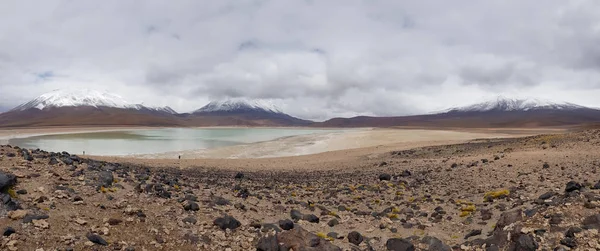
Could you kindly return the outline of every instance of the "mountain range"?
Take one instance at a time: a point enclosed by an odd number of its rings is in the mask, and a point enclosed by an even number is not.
[[[0,113],[0,127],[67,126],[240,126],[300,126],[323,127],[393,127],[397,126],[414,127],[447,127],[470,128],[511,127],[542,127],[586,125],[600,123],[600,110],[565,102],[556,102],[538,99],[515,99],[503,97],[467,106],[448,109],[437,113],[411,116],[398,116],[380,117],[360,116],[349,118],[335,118],[322,122],[315,122],[294,117],[285,113],[273,103],[267,100],[236,98],[213,101],[191,113],[178,113],[169,107],[160,107],[129,103],[119,95],[92,90],[57,90],[42,95],[30,101],[20,105],[4,113]]]

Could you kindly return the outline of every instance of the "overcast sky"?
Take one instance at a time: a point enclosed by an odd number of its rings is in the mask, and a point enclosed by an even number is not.
[[[512,97],[535,97],[600,107],[600,0],[569,0],[435,0],[330,0],[279,1],[271,0],[222,0],[66,1],[17,1],[5,0],[0,9],[0,110],[10,108],[48,91],[61,88],[88,88],[108,91],[121,95],[130,102],[170,106],[179,112],[195,110],[213,99],[240,97],[277,99],[284,111],[299,117],[320,120],[335,116],[374,115],[403,115],[430,112],[481,101],[500,94]]]

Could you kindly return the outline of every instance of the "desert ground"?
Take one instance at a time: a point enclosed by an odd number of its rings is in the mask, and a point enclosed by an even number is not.
[[[208,158],[190,155],[183,159],[160,158],[80,156],[7,146],[0,147],[0,188],[3,200],[0,206],[1,250],[320,250],[599,250],[600,207],[600,174],[596,171],[600,165],[600,131],[533,130],[430,131],[431,137],[410,137],[402,130],[380,129],[330,139],[331,151],[298,156],[274,157],[244,158],[240,152],[248,153],[248,148],[238,151],[234,158],[223,159],[218,157],[231,157],[234,150]]]

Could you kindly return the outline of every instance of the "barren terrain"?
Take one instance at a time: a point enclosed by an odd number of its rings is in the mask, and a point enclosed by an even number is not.
[[[598,230],[600,226],[599,160],[600,130],[585,131],[513,138],[470,140],[466,142],[428,146],[382,146],[295,157],[227,160],[184,160],[86,159],[64,153],[49,153],[4,146],[0,148],[0,185],[4,202],[0,207],[0,225],[5,236],[0,241],[0,248],[8,250],[198,250],[357,250],[566,250],[600,250]]]

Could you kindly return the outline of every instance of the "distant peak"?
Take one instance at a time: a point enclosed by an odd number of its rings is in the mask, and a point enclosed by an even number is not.
[[[128,109],[134,109],[138,110],[145,109],[175,114],[176,112],[169,107],[150,107],[139,104],[131,104],[119,95],[103,91],[88,89],[58,89],[41,95],[36,98],[13,109],[10,111],[24,111],[30,109],[34,109],[43,110],[51,108],[66,107],[77,107],[81,106],[98,107],[106,107]]]
[[[271,100],[259,99],[237,98],[230,98],[226,99],[217,101],[212,101],[203,107],[195,111],[194,113],[224,112],[234,112],[255,111],[259,111],[271,113],[283,113]]]
[[[509,98],[502,96],[497,96],[496,98],[486,101],[468,106],[450,109],[448,112],[475,112],[498,111],[525,111],[546,109],[555,110],[570,110],[586,108],[586,107],[566,102],[558,102],[545,99],[535,98]]]

